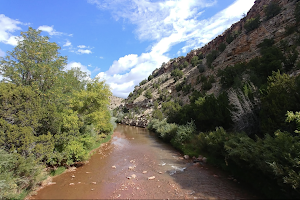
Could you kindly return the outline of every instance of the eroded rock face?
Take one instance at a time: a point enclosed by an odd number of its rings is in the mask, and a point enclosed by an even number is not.
[[[120,106],[120,105],[124,105],[124,99],[119,97],[113,96],[113,95],[109,97],[110,101],[109,109],[112,110]]]
[[[122,121],[122,124],[126,124],[127,125],[140,127],[145,128],[148,126],[149,121],[146,117],[145,115],[141,115],[141,116],[136,117],[133,119],[129,119],[126,115]]]
[[[153,102],[157,101],[160,102],[159,98],[163,90],[165,90],[171,98],[180,98],[184,106],[190,102],[189,98],[190,92],[184,95],[182,91],[176,92],[176,84],[179,84],[184,81],[186,85],[191,83],[191,87],[195,90],[203,92],[201,83],[199,83],[199,76],[214,77],[216,82],[212,84],[212,88],[205,92],[208,94],[213,94],[218,95],[221,89],[220,79],[217,75],[218,70],[243,62],[247,62],[256,57],[260,56],[260,51],[257,45],[261,43],[264,39],[268,39],[273,38],[277,46],[282,39],[287,41],[289,45],[293,45],[296,36],[295,34],[287,35],[284,33],[286,32],[285,28],[291,26],[295,26],[296,22],[294,14],[296,0],[256,0],[253,6],[249,11],[246,16],[239,21],[235,23],[223,33],[201,48],[193,50],[184,57],[179,57],[171,60],[155,70],[151,74],[156,76],[150,81],[141,86],[137,86],[136,91],[141,88],[145,91],[133,101],[123,105],[129,109],[140,108],[144,110],[144,116],[140,115],[133,116],[133,119],[124,118],[122,123],[135,126],[146,127],[148,123],[145,113],[149,114],[150,118],[153,110]],[[271,1],[275,1],[281,6],[281,12],[273,18],[266,20],[265,17],[264,9]],[[212,68],[207,68],[206,57],[213,50],[218,50],[218,48],[222,43],[226,44],[226,48],[212,63]],[[260,26],[256,29],[247,33],[245,31],[244,26],[246,21],[259,15],[260,17]],[[184,77],[176,81],[174,79],[170,74],[173,69],[183,64],[185,62],[189,63],[188,67],[182,69]],[[191,64],[192,57],[203,55],[202,63],[206,70],[200,74],[196,66],[194,68]],[[146,99],[143,93],[147,90],[151,90],[152,95],[152,99]],[[226,42],[226,38],[231,35],[236,34],[236,38],[229,44]],[[159,83],[160,90],[153,88],[154,83]],[[300,52],[300,46],[296,49]],[[299,73],[299,72],[293,72],[293,75]],[[299,56],[297,63],[300,59]]]

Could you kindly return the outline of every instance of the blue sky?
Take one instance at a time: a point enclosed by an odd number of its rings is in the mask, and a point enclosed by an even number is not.
[[[79,67],[93,78],[98,77],[106,80],[115,96],[126,97],[140,81],[148,77],[153,70],[160,67],[162,63],[179,56],[184,56],[193,49],[201,47],[222,33],[234,23],[240,20],[254,4],[254,0],[39,0],[0,0],[0,56],[5,56],[7,51],[11,51],[17,44],[16,36],[19,36],[21,31],[27,31],[29,26],[33,28],[42,30],[42,35],[50,36],[50,41],[55,42],[61,47],[60,54],[68,57],[68,64],[65,68]]]

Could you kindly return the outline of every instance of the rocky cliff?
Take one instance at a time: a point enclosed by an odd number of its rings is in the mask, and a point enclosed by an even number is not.
[[[172,59],[155,70],[149,77],[147,81],[140,83],[128,97],[125,101],[125,107],[130,110],[137,108],[141,110],[140,114],[136,114],[131,117],[125,116],[123,123],[135,125],[134,117],[146,123],[152,114],[154,107],[160,108],[163,101],[178,99],[184,104],[189,103],[189,97],[192,91],[199,91],[217,95],[222,89],[220,82],[220,77],[217,75],[218,71],[242,62],[248,62],[252,59],[260,56],[260,52],[258,46],[264,39],[273,39],[278,47],[279,43],[284,40],[288,46],[294,45],[295,41],[299,40],[300,37],[295,16],[295,8],[298,0],[256,0],[254,5],[249,11],[246,16],[238,22],[234,24],[222,34],[201,48],[193,50],[184,57],[180,57]],[[273,14],[276,16],[266,16],[266,7],[273,4],[280,8],[280,12]],[[183,76],[176,77],[171,75],[172,71],[178,67],[183,72]],[[257,27],[250,29],[246,27],[252,21],[258,19]],[[208,82],[203,80],[210,80],[210,88],[203,85]],[[197,56],[198,60],[197,64],[192,63],[195,56]],[[181,85],[184,89],[177,91],[175,88]],[[291,27],[295,27],[294,30],[287,34]],[[295,49],[300,52],[299,44]],[[295,70],[290,73],[299,73]],[[153,102],[158,102],[155,106]]]

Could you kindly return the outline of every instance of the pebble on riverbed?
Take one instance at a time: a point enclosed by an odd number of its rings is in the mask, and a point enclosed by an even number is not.
[[[155,179],[155,176],[150,176],[152,177],[148,177],[148,180],[152,180]]]
[[[116,166],[112,166],[113,169],[116,169]]]
[[[141,172],[144,174],[145,174],[148,172],[146,171]]]

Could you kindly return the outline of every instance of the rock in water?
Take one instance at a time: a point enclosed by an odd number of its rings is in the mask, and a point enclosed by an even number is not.
[[[148,177],[148,180],[152,180],[155,179],[155,176],[150,176],[152,177]]]

